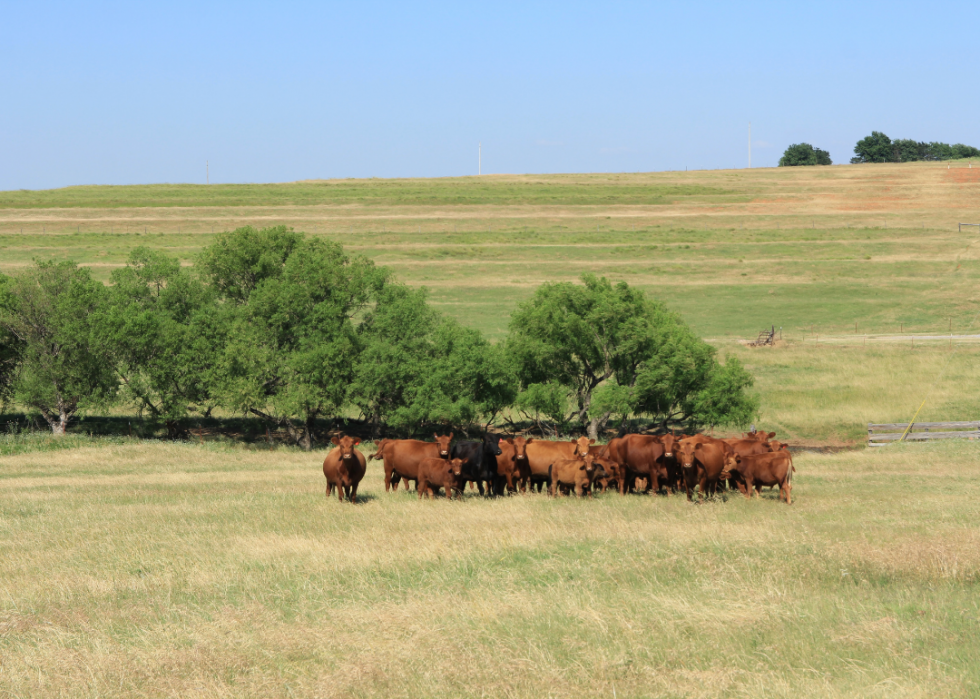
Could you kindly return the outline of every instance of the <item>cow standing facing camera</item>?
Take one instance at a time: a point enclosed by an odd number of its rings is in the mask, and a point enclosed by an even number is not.
[[[592,498],[591,486],[596,473],[596,468],[593,455],[587,454],[581,457],[570,459],[565,459],[557,461],[549,467],[550,493],[552,497],[557,495],[563,486],[573,488],[577,496],[581,496],[586,492]]]
[[[419,464],[418,471],[417,491],[420,501],[427,492],[430,499],[434,499],[440,488],[444,488],[447,499],[452,499],[454,491],[459,490],[462,482],[462,469],[465,461],[456,457],[450,460],[439,458],[426,458]]]
[[[356,502],[357,486],[366,473],[366,461],[364,455],[355,449],[361,440],[345,436],[334,436],[330,441],[337,446],[329,451],[323,463],[323,470],[326,480],[326,497],[330,497],[335,486],[338,491],[338,495],[341,502],[347,497],[351,503]]]

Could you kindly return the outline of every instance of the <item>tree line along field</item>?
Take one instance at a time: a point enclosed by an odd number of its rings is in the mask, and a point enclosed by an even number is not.
[[[976,230],[957,232],[956,222],[979,217],[980,169],[958,162],[863,166],[605,175],[508,176],[426,180],[348,180],[269,185],[94,187],[0,193],[0,271],[11,272],[35,258],[76,259],[104,281],[137,244],[157,247],[190,263],[215,232],[246,224],[261,226],[285,223],[315,236],[327,237],[394,270],[399,281],[429,287],[434,307],[495,339],[502,339],[512,310],[545,280],[575,280],[586,270],[627,282],[664,301],[724,354],[736,354],[756,377],[762,408],[760,424],[800,443],[846,443],[862,439],[866,422],[898,421],[911,415],[927,391],[932,396],[919,419],[973,419],[979,406],[969,382],[976,377],[973,339],[956,339],[947,381],[934,381],[950,354],[950,342],[878,340],[874,335],[969,333],[978,309]],[[737,343],[772,325],[782,328],[783,346],[773,351],[750,350]]]
[[[684,496],[606,495],[589,500],[538,495],[420,502],[414,492],[384,493],[383,467],[371,460],[355,506],[324,498],[323,455],[275,445],[196,438],[178,442],[85,436],[90,417],[60,441],[38,434],[0,434],[0,697],[231,696],[969,697],[980,691],[980,624],[977,448],[973,441],[893,445],[884,449],[795,454],[793,506],[777,503],[775,490],[752,502],[731,494],[694,506]],[[853,444],[862,440],[866,422],[901,421],[927,397],[920,419],[977,419],[978,348],[970,338],[925,340],[923,334],[975,334],[978,233],[957,233],[956,222],[976,218],[980,170],[955,163],[708,172],[299,183],[295,185],[132,187],[0,193],[0,272],[17,272],[36,258],[76,259],[105,281],[137,244],[159,248],[191,264],[216,231],[284,223],[391,267],[401,282],[430,287],[436,308],[500,341],[512,311],[541,283],[595,272],[664,300],[725,356],[737,356],[754,376],[761,407],[757,424],[796,444]],[[739,343],[771,325],[783,326],[782,343],[756,350]],[[110,418],[123,423],[133,417],[118,407]]]

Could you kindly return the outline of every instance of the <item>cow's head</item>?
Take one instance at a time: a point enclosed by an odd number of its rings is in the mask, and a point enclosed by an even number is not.
[[[595,439],[591,439],[583,436],[576,440],[575,445],[575,456],[583,457],[589,454],[589,446],[595,443]]]
[[[694,461],[697,448],[701,446],[700,443],[696,443],[692,441],[684,440],[679,443],[674,452],[678,463],[683,469],[689,469],[694,467]]]
[[[729,478],[734,477],[733,474],[738,474],[741,461],[741,457],[733,451],[727,451],[724,456],[724,471],[722,475],[723,478]]]
[[[780,442],[772,439],[769,443],[771,448],[773,452],[784,451],[782,450],[788,451],[789,447],[788,443]]]
[[[348,436],[335,436],[331,438],[331,443],[337,446],[340,450],[340,457],[344,460],[349,460],[354,458],[354,448],[360,443],[360,439],[355,439]]]
[[[502,451],[499,445],[500,439],[499,435],[492,435],[486,434],[483,438],[484,447],[488,454],[494,456],[498,456],[502,454]]]
[[[664,449],[664,457],[671,458],[674,456],[674,451],[679,440],[673,434],[667,434],[661,437],[660,441]]]
[[[449,461],[449,469],[454,478],[459,479],[462,473],[462,468],[466,460],[455,458]]]
[[[532,438],[525,438],[521,436],[517,436],[510,441],[514,448],[514,460],[522,463],[527,461],[527,455],[526,450],[527,446],[532,440]]]
[[[587,454],[582,457],[583,465],[579,469],[585,471],[587,478],[591,481],[594,479],[596,471],[596,465],[594,456],[590,454]]]
[[[447,458],[450,456],[451,446],[451,441],[453,437],[453,433],[451,433],[447,436],[441,436],[434,433],[433,435],[436,443],[439,449],[440,458]]]

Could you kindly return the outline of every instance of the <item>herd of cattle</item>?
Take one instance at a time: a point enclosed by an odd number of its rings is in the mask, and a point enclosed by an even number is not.
[[[780,499],[791,504],[793,464],[787,445],[773,439],[775,433],[753,432],[738,438],[718,439],[701,434],[656,436],[635,434],[613,439],[606,445],[594,445],[595,440],[584,437],[572,442],[550,441],[518,436],[510,439],[488,434],[480,441],[452,442],[453,435],[434,435],[435,441],[381,439],[370,458],[384,461],[386,491],[397,490],[399,483],[415,482],[419,498],[436,496],[442,488],[448,498],[462,493],[468,483],[475,483],[481,495],[500,495],[537,488],[539,493],[546,484],[552,496],[573,491],[579,496],[614,487],[623,495],[630,492],[686,491],[689,501],[696,486],[702,499],[715,493],[718,486],[736,488],[748,498],[765,486],[780,486]],[[366,472],[366,458],[355,448],[361,441],[348,436],[336,436],[323,464],[327,498],[336,486],[340,500],[356,501],[357,487]]]

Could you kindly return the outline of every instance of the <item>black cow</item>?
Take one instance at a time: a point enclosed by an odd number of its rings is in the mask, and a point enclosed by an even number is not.
[[[492,483],[497,475],[497,464],[496,457],[502,453],[499,445],[500,437],[496,435],[484,435],[482,441],[469,441],[456,443],[452,448],[451,459],[458,458],[464,460],[462,475],[456,480],[461,493],[465,489],[466,483],[472,481],[476,482],[480,495],[485,495],[484,482]],[[492,488],[486,495],[492,494]]]

